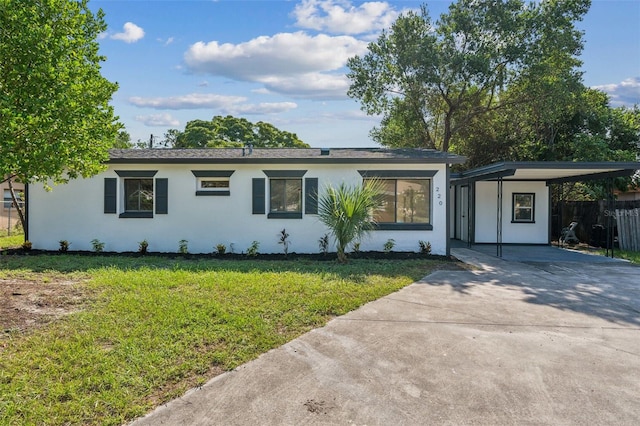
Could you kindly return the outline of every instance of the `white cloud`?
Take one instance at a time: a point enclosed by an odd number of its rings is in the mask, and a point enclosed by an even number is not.
[[[110,36],[111,39],[123,41],[127,43],[133,43],[143,38],[145,34],[144,30],[142,28],[131,22],[126,22],[123,27],[123,32],[117,33]]]
[[[300,97],[320,99],[339,99],[348,97],[346,94],[349,87],[349,82],[345,74],[309,73],[290,76],[274,76],[266,77],[262,79],[266,89],[270,91],[288,95],[294,97]]]
[[[234,45],[229,43],[219,44],[216,40],[208,43],[198,42],[191,46],[184,56],[186,64],[191,71],[221,75],[232,78],[255,80],[267,75],[290,75],[307,72],[335,70],[345,65],[348,58],[366,51],[367,43],[349,36],[332,37],[323,34],[311,36],[303,32],[281,33],[272,36],[261,36],[246,42]]]
[[[328,97],[336,97],[336,86],[341,86],[341,95],[345,96],[345,83],[342,77],[337,77],[326,72],[339,70],[345,66],[348,58],[366,53],[367,42],[348,36],[309,35],[302,31],[294,33],[280,33],[273,36],[262,36],[243,43],[236,44],[212,42],[197,42],[188,49],[184,56],[186,66],[192,72],[222,76],[236,80],[258,82],[265,84],[270,91],[291,94],[296,92],[292,82],[300,84],[299,88],[306,96],[312,86],[319,97],[325,92]]]
[[[389,28],[401,12],[397,11],[393,6],[386,2],[365,2],[358,6],[354,6],[351,1],[343,0],[304,0],[297,5],[292,13],[298,27],[339,34],[364,34]]]
[[[234,96],[229,96],[213,94],[203,94],[193,93],[185,95],[168,97],[152,97],[148,98],[140,97],[131,97],[127,100],[132,104],[139,107],[147,107],[157,109],[175,109],[173,110],[183,109],[221,108],[246,101],[246,97]]]
[[[272,114],[284,112],[297,108],[297,104],[292,102],[280,102],[278,103],[270,103],[248,104],[241,104],[233,105],[229,107],[220,109],[223,114],[238,115],[245,114],[249,115],[256,114]]]
[[[609,84],[605,85],[595,86],[592,88],[600,90],[608,94],[610,98],[611,104],[614,107],[624,106],[631,107],[635,105],[640,105],[640,77],[633,77],[624,80],[620,83]]]
[[[168,127],[166,126],[176,127],[180,125],[180,121],[174,118],[168,113],[162,113],[164,114],[141,115],[135,116],[134,120],[141,122],[147,126],[158,127]]]

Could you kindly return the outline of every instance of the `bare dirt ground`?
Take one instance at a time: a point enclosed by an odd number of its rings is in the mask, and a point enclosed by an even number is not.
[[[87,299],[87,290],[77,281],[47,278],[42,280],[38,279],[31,280],[10,278],[12,279],[0,279],[0,347],[2,346],[1,341],[16,333],[22,334],[41,326],[70,313],[80,310]]]

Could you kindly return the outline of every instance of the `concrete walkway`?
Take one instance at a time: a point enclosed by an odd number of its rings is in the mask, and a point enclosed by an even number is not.
[[[219,377],[137,420],[133,425],[463,425],[467,424],[640,425],[640,269],[624,263],[533,263],[509,262],[469,249],[454,249],[454,255],[474,267],[461,271],[438,271],[395,293],[371,303]]]

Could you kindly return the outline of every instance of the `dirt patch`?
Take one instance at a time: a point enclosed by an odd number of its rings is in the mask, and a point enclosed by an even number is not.
[[[41,326],[61,317],[80,310],[87,299],[87,291],[79,281],[46,278],[41,280],[37,279],[31,280],[10,278],[12,279],[0,279],[0,339],[6,338],[15,333],[23,333]]]

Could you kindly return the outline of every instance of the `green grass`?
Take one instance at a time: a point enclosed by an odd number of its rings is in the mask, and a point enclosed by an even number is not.
[[[614,251],[614,255],[616,258],[620,258],[628,260],[633,263],[640,264],[640,252],[629,251],[616,249]],[[602,249],[598,251],[600,255],[606,255],[606,251]]]
[[[0,237],[0,250],[8,248],[21,247],[24,242],[24,234],[20,233],[18,234],[12,233],[12,236],[8,236],[5,230]]]
[[[183,393],[186,389],[203,383],[218,372],[231,369],[314,328],[324,325],[328,320],[399,289],[442,266],[442,262],[431,260],[388,261],[354,260],[344,266],[334,262],[292,261],[241,261],[170,259],[149,256],[134,258],[110,256],[39,255],[39,256],[0,256],[0,278],[42,279],[43,287],[50,278],[84,279],[79,282],[91,295],[85,309],[25,335],[12,335],[0,342],[0,425],[32,424],[122,424]]]

